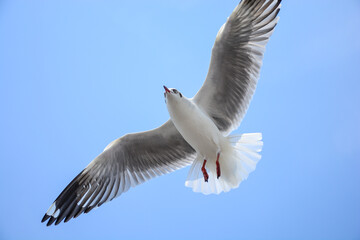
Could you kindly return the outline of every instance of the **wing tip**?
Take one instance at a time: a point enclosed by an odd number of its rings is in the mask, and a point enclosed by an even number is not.
[[[47,221],[46,226],[50,226],[54,223],[55,226],[59,224],[64,220],[64,223],[68,222],[68,221],[74,217],[75,218],[73,215],[69,214],[65,216],[58,217],[50,215],[49,215],[46,213],[43,217],[41,221],[41,223],[43,223]]]
[[[42,223],[49,219],[51,217],[49,215],[45,214],[42,219],[41,222]]]
[[[55,217],[51,216],[50,217],[50,218],[46,224],[46,226],[49,226],[53,224],[56,219]]]

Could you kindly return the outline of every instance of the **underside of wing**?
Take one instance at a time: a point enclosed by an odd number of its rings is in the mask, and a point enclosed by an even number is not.
[[[208,74],[206,80],[201,88],[194,98],[194,101],[212,118],[219,129],[226,135],[238,127],[247,110],[249,104],[255,90],[259,75],[263,57],[266,45],[277,23],[278,19],[277,15],[280,9],[280,0],[243,0],[234,10],[224,25],[220,28],[212,51],[212,55]]]
[[[145,132],[126,135],[114,141],[77,176],[73,180],[63,191],[54,202],[44,216],[41,222],[48,221],[47,226],[53,224],[57,225],[63,220],[67,221],[78,216],[82,213],[87,213],[93,209],[100,206],[104,203],[110,201],[130,188],[154,177],[162,175],[176,170],[191,164],[194,158],[195,152],[193,148],[184,140],[171,121],[169,121],[157,129]]]

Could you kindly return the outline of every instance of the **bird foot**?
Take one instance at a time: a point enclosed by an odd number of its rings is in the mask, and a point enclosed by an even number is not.
[[[220,165],[219,161],[220,153],[217,154],[216,167],[217,174],[217,178],[218,180],[221,175]]]
[[[209,176],[207,172],[205,167],[207,160],[204,160],[201,170],[203,174],[204,180],[206,182],[208,182]]]

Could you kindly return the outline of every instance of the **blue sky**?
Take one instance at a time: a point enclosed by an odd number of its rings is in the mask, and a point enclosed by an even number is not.
[[[47,209],[63,189],[110,141],[127,133],[147,130],[157,127],[169,118],[163,98],[163,84],[179,89],[185,96],[192,97],[201,86],[207,73],[211,50],[217,32],[236,5],[237,1],[174,0],[136,1],[34,1],[2,0],[0,4],[0,165],[0,239],[132,239],[358,239],[360,235],[360,40],[360,3],[356,0],[350,0],[343,4],[338,1],[283,1],[280,21],[267,47],[259,83],[247,114],[235,134],[247,132],[262,132],[264,140],[263,157],[256,169],[238,189],[216,196],[206,196],[194,193],[184,186],[188,168],[152,180],[129,191],[117,199],[87,214],[55,227],[47,227],[39,222]]]

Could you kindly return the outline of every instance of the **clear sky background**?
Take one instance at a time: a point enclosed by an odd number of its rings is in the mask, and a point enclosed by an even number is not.
[[[267,47],[258,86],[248,112],[236,134],[247,132],[262,132],[264,140],[263,157],[256,169],[237,189],[225,194],[207,196],[194,193],[184,186],[188,168],[152,180],[129,191],[113,201],[92,212],[55,227],[47,227],[39,222],[49,206],[72,179],[114,139],[126,134],[155,128],[169,118],[163,97],[163,84],[179,89],[185,96],[192,97],[201,86],[207,73],[212,46],[217,32],[238,2],[234,1],[196,0],[110,1],[80,0],[36,1],[0,0],[0,7],[0,202],[0,239],[258,239],[360,239],[360,4],[359,0],[337,1],[321,0],[283,1],[279,23]]]

